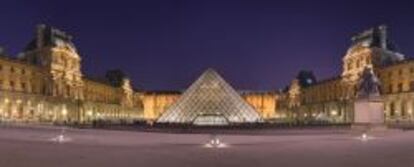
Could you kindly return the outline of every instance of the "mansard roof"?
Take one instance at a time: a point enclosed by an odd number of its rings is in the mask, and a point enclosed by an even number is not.
[[[8,62],[18,64],[23,66],[27,66],[27,67],[39,69],[39,67],[37,66],[35,66],[15,57],[13,57],[9,55],[6,54],[2,55],[0,53],[0,59]]]
[[[392,51],[397,52],[397,48],[394,43],[390,40],[387,29],[387,26],[383,25],[379,25],[381,26],[374,27],[364,31],[355,35],[351,38],[352,44],[352,46],[361,45],[365,47],[374,47],[386,49]]]
[[[84,76],[83,77],[84,79],[94,82],[106,85],[107,86],[114,87],[108,80],[102,77],[85,76]]]
[[[409,63],[413,63],[414,62],[414,58],[408,57],[410,58],[406,58],[403,60],[395,62],[381,66],[379,67],[382,69],[395,66],[401,65]]]
[[[280,94],[280,91],[278,90],[238,90],[237,92],[241,95],[257,94]]]
[[[147,91],[143,91],[143,93],[148,94],[181,94],[184,92],[180,90],[145,90]]]
[[[400,53],[395,44],[393,43],[388,34],[387,28],[385,25],[381,25],[367,30],[352,37],[351,41],[352,41],[351,47],[347,50],[347,55],[365,48],[378,48],[383,50],[383,57],[380,64],[389,64],[394,62],[399,61],[404,59],[404,55]]]
[[[330,82],[334,82],[341,79],[341,76],[339,75],[332,77],[321,80],[313,84],[308,86],[309,87],[304,87],[306,88],[310,88],[318,86],[325,84],[329,84]]]
[[[37,26],[36,34],[34,39],[30,41],[28,45],[25,47],[24,51],[29,51],[34,50],[39,47],[62,46],[67,46],[72,49],[76,51],[76,48],[72,41],[72,36],[68,35],[67,33],[53,27],[41,24]]]

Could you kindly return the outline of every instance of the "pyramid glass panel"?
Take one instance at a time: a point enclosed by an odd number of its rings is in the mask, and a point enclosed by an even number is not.
[[[231,124],[260,122],[262,117],[255,111],[253,107],[248,104],[244,100],[218,73],[211,69],[209,69],[200,76],[184,93],[176,102],[163,113],[157,121],[159,123],[182,123],[200,125],[226,125]]]

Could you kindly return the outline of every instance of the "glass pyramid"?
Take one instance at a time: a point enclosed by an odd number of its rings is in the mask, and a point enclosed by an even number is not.
[[[254,109],[254,108],[247,103],[242,98],[217,72],[212,69],[208,69],[184,92],[182,96],[161,115],[157,121],[159,123],[182,123],[198,125],[223,125],[245,123],[261,122],[261,117]]]

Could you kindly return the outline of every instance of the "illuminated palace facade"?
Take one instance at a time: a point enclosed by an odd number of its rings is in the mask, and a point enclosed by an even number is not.
[[[84,75],[81,70],[81,57],[78,53],[70,35],[58,29],[44,25],[39,25],[36,29],[34,38],[16,58],[7,55],[1,50],[0,55],[0,121],[42,122],[51,123],[90,123],[95,120],[116,121],[122,121],[145,120],[154,121],[173,103],[179,98],[181,92],[175,91],[134,91],[128,77],[116,75],[112,77],[107,73],[106,77],[95,79]],[[276,94],[271,92],[251,92],[243,94],[246,100],[266,117],[273,117],[275,113]]]
[[[386,122],[390,123],[395,122],[410,122],[414,120],[413,112],[414,108],[414,61],[406,58],[403,54],[399,53],[396,47],[388,37],[386,26],[378,26],[365,31],[356,35],[351,38],[351,45],[342,60],[342,72],[340,75],[320,81],[316,81],[314,77],[310,74],[299,76],[292,81],[287,91],[281,95],[279,102],[281,105],[278,111],[287,113],[292,118],[299,120],[325,120],[333,122],[353,122],[353,116],[354,104],[358,90],[361,75],[365,68],[371,68],[380,81],[380,92],[384,107],[384,114]]]
[[[138,91],[133,88],[128,78],[113,71],[107,73],[105,79],[95,79],[85,76],[81,70],[81,57],[78,53],[70,35],[55,28],[43,25],[36,27],[35,37],[15,59],[0,51],[0,121],[42,122],[51,123],[90,123],[95,120],[115,121],[125,121],[142,120],[153,122],[160,118],[166,110],[180,99],[183,92],[177,91]],[[315,120],[321,120],[333,122],[352,122],[353,114],[353,103],[355,99],[361,73],[367,67],[372,68],[381,81],[381,95],[384,101],[386,121],[413,121],[414,97],[414,62],[405,58],[402,54],[398,52],[388,38],[386,26],[379,26],[363,32],[353,37],[351,46],[343,58],[343,69],[342,74],[327,80],[317,81],[311,73],[306,73],[295,78],[285,91],[237,91],[241,98],[264,120],[296,120],[300,121]]]

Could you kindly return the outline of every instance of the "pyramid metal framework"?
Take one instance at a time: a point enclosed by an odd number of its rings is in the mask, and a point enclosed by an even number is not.
[[[182,123],[198,125],[223,125],[245,123],[261,122],[261,116],[255,111],[253,107],[248,104],[217,72],[212,69],[208,69],[184,92],[182,96],[161,115],[157,121],[159,123]]]

